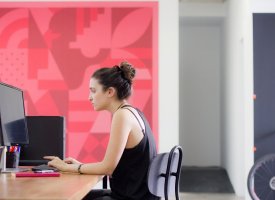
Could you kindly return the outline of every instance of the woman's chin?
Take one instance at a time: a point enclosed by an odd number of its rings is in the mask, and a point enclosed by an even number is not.
[[[93,107],[95,111],[100,111],[101,109],[97,107],[93,106],[95,107]]]

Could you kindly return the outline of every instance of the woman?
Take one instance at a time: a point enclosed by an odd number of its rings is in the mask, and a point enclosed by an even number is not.
[[[110,175],[110,184],[111,190],[93,190],[83,199],[110,200],[151,200],[160,199],[150,194],[147,185],[147,173],[150,161],[156,154],[156,147],[152,133],[149,125],[143,114],[137,109],[131,106],[127,101],[131,94],[132,86],[132,81],[135,76],[135,69],[128,62],[122,62],[119,66],[115,66],[111,68],[102,68],[94,72],[90,80],[90,93],[89,98],[95,110],[99,111],[106,110],[112,114],[112,119],[109,142],[107,148],[104,158],[101,162],[84,164],[72,158],[68,158],[63,161],[56,157],[52,156],[46,156],[45,158],[51,160],[48,164],[57,168],[62,171],[73,172],[84,174]]]

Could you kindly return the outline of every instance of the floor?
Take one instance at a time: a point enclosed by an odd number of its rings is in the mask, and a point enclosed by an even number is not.
[[[181,193],[180,195],[180,199],[183,200],[244,200],[244,198],[238,197],[233,194],[229,194],[215,193]]]
[[[183,167],[180,180],[180,199],[183,200],[244,200],[244,198],[236,196],[233,189],[232,185],[227,174],[226,170],[220,167]],[[175,200],[174,198],[170,200]]]
[[[181,173],[179,191],[185,193],[220,193],[224,194],[229,193],[234,194],[234,190],[227,173],[225,169],[221,167],[194,167],[196,166],[186,167],[186,166],[182,168]]]

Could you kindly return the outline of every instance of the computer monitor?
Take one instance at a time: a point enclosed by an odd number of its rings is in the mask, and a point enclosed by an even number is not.
[[[65,153],[65,118],[62,116],[26,116],[27,125],[29,136],[29,145],[24,145],[21,149],[19,165],[24,166],[33,166],[43,164],[47,164],[48,160],[43,159],[44,156],[49,155],[53,156],[57,156],[62,159],[64,159]]]
[[[22,90],[13,86],[0,82],[0,144],[1,146],[24,145],[29,143],[29,140],[25,115],[24,99]]]

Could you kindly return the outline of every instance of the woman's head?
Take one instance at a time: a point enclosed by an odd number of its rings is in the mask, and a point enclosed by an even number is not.
[[[117,99],[122,100],[126,99],[131,95],[132,91],[132,81],[135,76],[136,71],[134,67],[130,64],[127,62],[123,62],[119,65],[116,65],[110,68],[102,68],[94,72],[94,73],[91,78],[95,79],[99,82],[98,83],[102,85],[104,91],[111,87],[115,89],[117,94]]]

